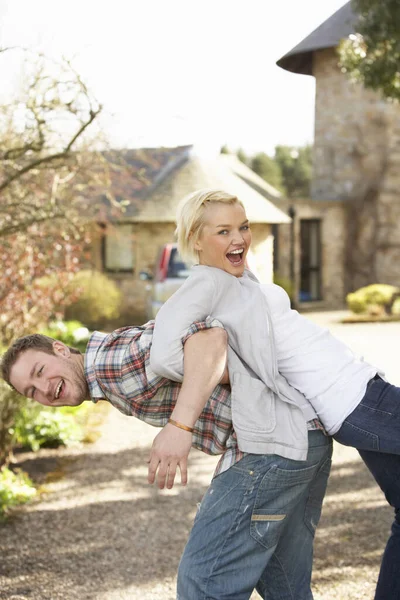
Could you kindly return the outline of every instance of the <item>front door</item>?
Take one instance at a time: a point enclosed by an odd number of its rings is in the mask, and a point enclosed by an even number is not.
[[[321,221],[317,219],[300,220],[300,241],[301,263],[300,286],[299,298],[300,302],[304,302],[317,301],[322,299],[321,294]]]

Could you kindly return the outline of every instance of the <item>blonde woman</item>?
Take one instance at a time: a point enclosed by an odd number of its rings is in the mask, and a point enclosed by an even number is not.
[[[292,309],[286,293],[276,285],[260,285],[246,268],[246,256],[251,243],[251,233],[243,204],[234,196],[220,190],[201,190],[185,198],[180,205],[177,218],[177,233],[181,255],[196,257],[198,265],[183,286],[162,308],[156,320],[150,364],[156,373],[180,381],[183,371],[182,344],[190,330],[190,323],[211,317],[226,329],[229,341],[228,368],[232,391],[232,417],[237,436],[239,449],[251,453],[266,453],[302,461],[306,457],[307,441],[304,431],[316,425],[316,418],[323,423],[325,430],[340,442],[357,448],[397,513],[385,553],[375,599],[400,597],[400,582],[394,571],[400,560],[400,389],[383,380],[375,367],[357,358],[349,349],[326,330],[315,325]],[[196,522],[183,558],[182,570],[199,569],[198,561],[204,550],[201,540],[206,544],[215,526],[215,514],[207,514],[200,526]],[[163,431],[160,435],[159,451],[179,453],[179,442],[171,446]],[[197,405],[190,415],[190,426],[202,407]],[[318,436],[319,432],[308,431],[309,448],[310,438]],[[267,485],[263,493],[268,500],[271,488]],[[231,524],[228,520],[225,534],[229,535]],[[294,598],[313,597],[294,594]],[[212,503],[206,494],[205,503]],[[283,519],[281,531],[286,530]]]
[[[242,205],[236,198],[222,192],[205,192],[192,197],[196,210],[192,212],[184,203],[178,221],[178,234],[181,252],[185,255],[190,247],[199,254],[200,264],[178,292],[162,309],[156,321],[153,341],[156,345],[151,361],[153,370],[168,371],[168,379],[182,380],[182,339],[189,333],[191,322],[205,319],[209,328],[224,323],[229,335],[228,365],[232,391],[232,420],[236,435],[233,445],[225,452],[223,466],[213,480],[201,504],[180,564],[178,575],[178,598],[188,600],[204,598],[223,600],[248,599],[255,588],[263,598],[275,600],[281,598],[312,599],[311,576],[314,532],[318,523],[330,468],[331,442],[317,422],[315,411],[303,395],[291,388],[277,370],[277,357],[259,286],[244,267],[251,240],[250,228]],[[204,405],[195,400],[179,404],[174,411],[179,417],[176,427],[163,430],[156,438],[150,460],[151,474],[169,457],[172,471],[187,455],[193,426]],[[256,327],[263,343],[258,346],[252,344],[250,333]],[[183,234],[179,225],[183,220],[187,224]],[[244,283],[243,290],[238,288],[240,278]],[[195,226],[197,213],[201,226]],[[199,366],[204,358],[199,355]]]

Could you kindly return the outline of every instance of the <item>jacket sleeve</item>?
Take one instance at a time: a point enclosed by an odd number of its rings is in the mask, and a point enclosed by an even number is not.
[[[188,278],[180,289],[171,296],[158,312],[155,322],[152,345],[150,353],[150,367],[156,374],[175,381],[182,381],[183,375],[183,345],[187,338],[199,330],[222,325],[217,321],[209,318],[213,307],[214,289],[214,282],[213,277],[202,271],[201,274],[193,274]]]

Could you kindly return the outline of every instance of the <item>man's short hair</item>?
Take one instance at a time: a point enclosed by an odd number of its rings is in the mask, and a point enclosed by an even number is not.
[[[13,366],[21,354],[28,350],[35,350],[54,355],[53,344],[55,340],[48,336],[36,333],[34,334],[27,335],[17,339],[7,350],[1,358],[1,376],[10,386],[10,372]],[[80,353],[80,351],[74,348],[68,347],[72,353]]]

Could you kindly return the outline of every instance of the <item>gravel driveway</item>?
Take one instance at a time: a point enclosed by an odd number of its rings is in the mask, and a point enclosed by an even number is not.
[[[103,435],[95,444],[71,449],[43,450],[38,454],[26,453],[17,455],[19,465],[44,484],[40,500],[20,509],[10,521],[0,527],[0,598],[11,600],[128,600],[173,600],[177,565],[199,501],[211,477],[217,459],[192,451],[191,455],[188,486],[163,492],[147,485],[146,459],[156,430],[111,408],[103,429]],[[314,600],[371,600],[382,552],[392,519],[392,512],[354,450],[336,446],[331,477],[315,545],[314,580]],[[400,384],[395,351],[400,332],[400,323],[383,324],[339,325],[337,312],[308,315],[318,323],[325,325],[367,359],[383,367],[392,382]],[[260,597],[254,593],[252,600]]]

